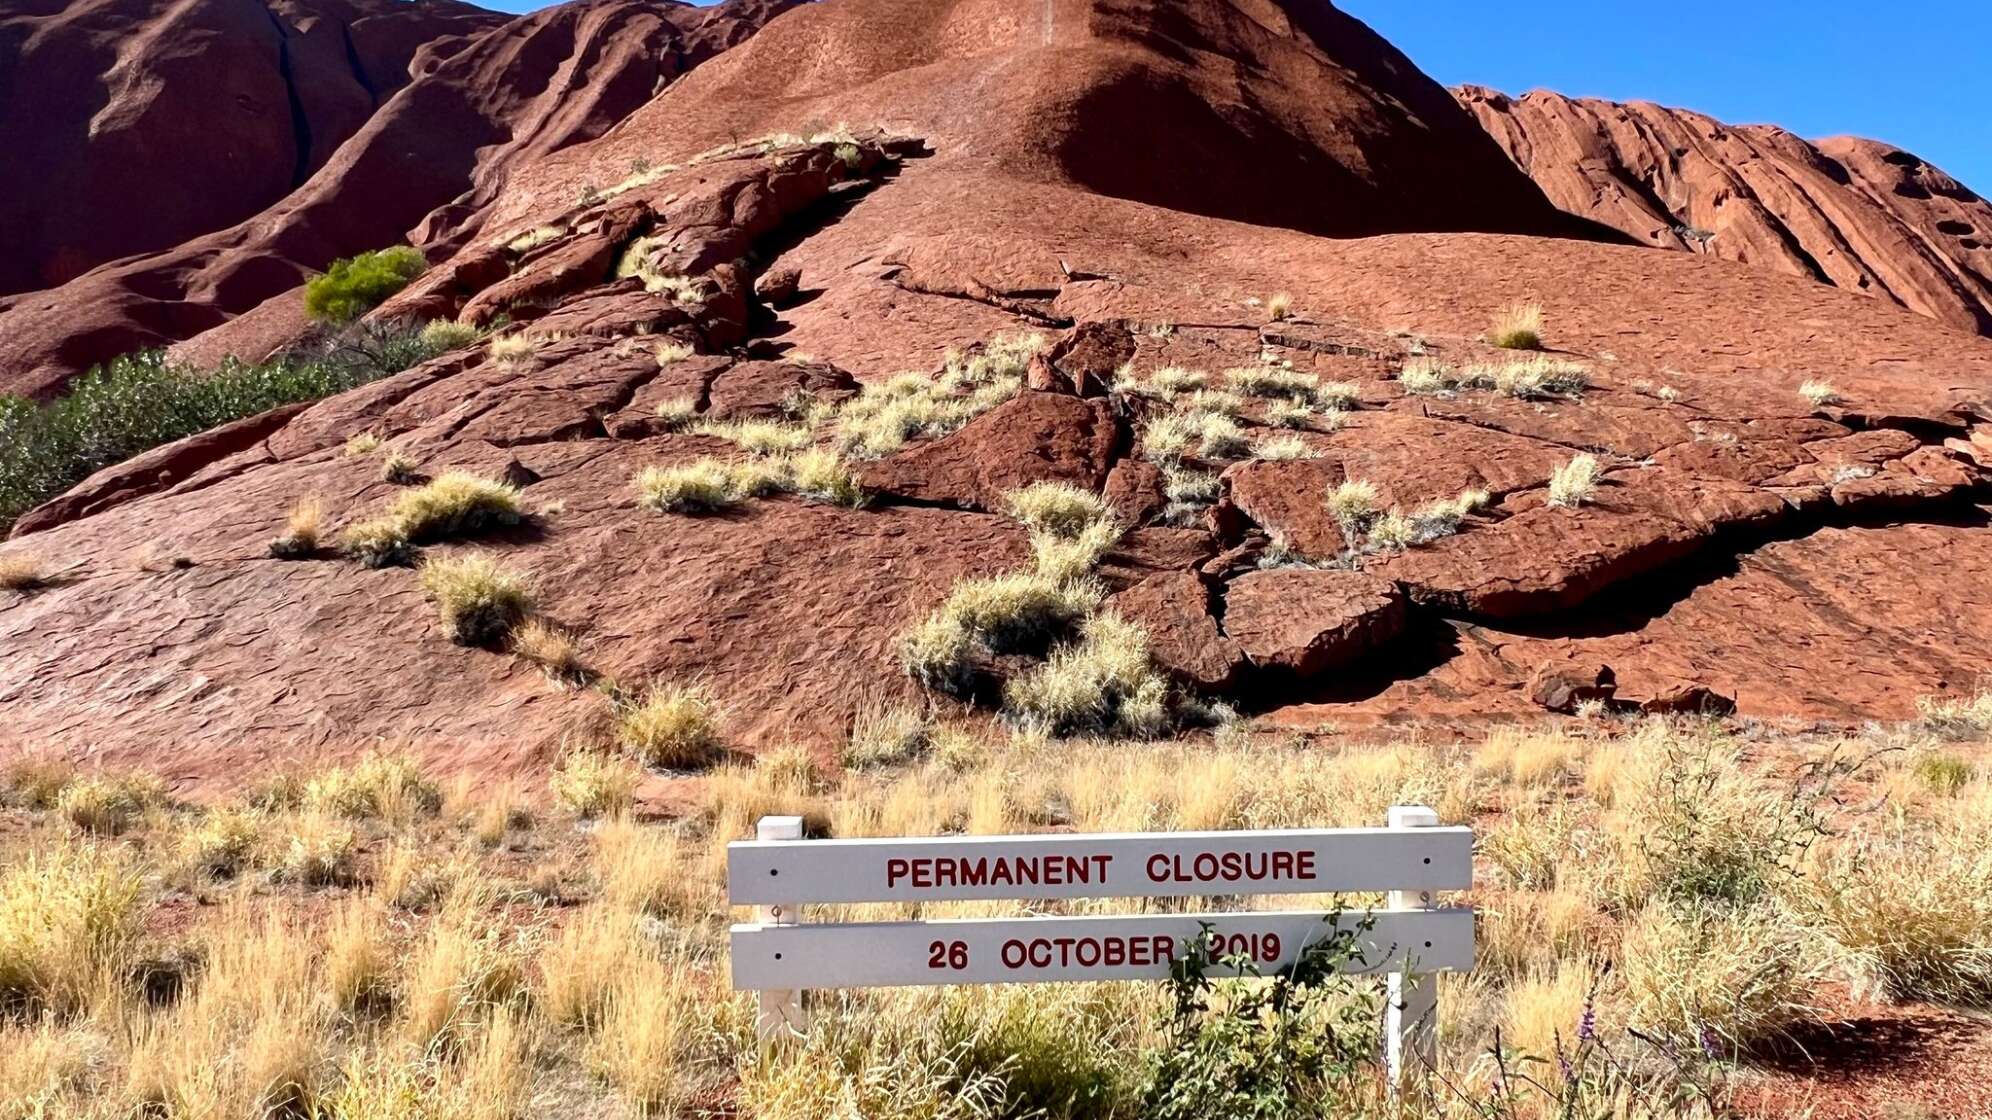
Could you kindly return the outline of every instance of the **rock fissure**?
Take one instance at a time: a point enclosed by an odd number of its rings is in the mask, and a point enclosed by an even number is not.
[[[275,10],[266,7],[265,11],[277,38],[277,69],[284,86],[291,121],[295,153],[290,185],[292,189],[302,185],[311,174],[313,143],[312,126],[293,70],[289,30]]]

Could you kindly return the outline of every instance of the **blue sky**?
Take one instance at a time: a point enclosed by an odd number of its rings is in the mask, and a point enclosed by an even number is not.
[[[1631,4],[1618,0],[1337,0],[1337,6],[1362,19],[1443,84],[1476,83],[1515,93],[1543,87],[1574,96],[1648,100],[1697,110],[1733,124],[1773,123],[1812,138],[1845,133],[1890,141],[1947,170],[1981,194],[1992,194],[1992,0],[1727,0],[1677,0],[1667,5]]]
[[[1850,132],[1895,143],[1938,165],[1982,194],[1992,194],[1992,0],[1677,0],[1667,5],[1585,0],[1338,0],[1338,6],[1370,24],[1443,84],[1474,82],[1517,94],[1539,86],[1572,95],[1649,100],[1697,110],[1734,124],[1774,122],[1809,138]],[[515,12],[544,6],[531,0],[480,0],[486,6]]]

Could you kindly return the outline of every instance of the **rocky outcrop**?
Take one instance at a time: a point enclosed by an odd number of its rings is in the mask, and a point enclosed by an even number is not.
[[[464,29],[489,28],[449,50],[424,53],[406,86],[380,90],[376,109],[355,122],[346,140],[297,171],[287,150],[249,160],[253,177],[280,163],[282,189],[231,202],[234,225],[192,223],[147,256],[107,264],[80,275],[73,267],[49,290],[0,299],[0,391],[48,393],[93,364],[127,352],[193,338],[273,300],[294,305],[299,284],[338,257],[408,240],[440,262],[469,242],[517,165],[602,134],[685,72],[739,42],[796,0],[734,0],[709,8],[648,0],[589,0],[552,7],[493,27],[485,14]],[[289,337],[252,333],[221,349],[254,361]],[[562,209],[587,189],[605,190],[632,173],[627,165],[605,169],[599,181],[565,183]],[[206,177],[235,158],[199,162],[177,155],[154,161]],[[221,142],[229,130],[196,116],[176,123]],[[216,49],[255,51],[239,34],[215,33]],[[151,189],[120,166],[110,172],[135,189]],[[129,203],[111,210],[143,215],[149,206]],[[427,11],[437,0],[391,7]],[[256,6],[256,27],[269,28],[268,15]],[[62,228],[89,224],[80,214]]]
[[[0,296],[61,286],[107,261],[164,250],[246,219],[286,196],[331,160],[336,150],[415,76],[511,18],[451,0],[209,0],[185,5],[153,0],[114,0],[96,4],[0,4],[0,198],[8,200],[0,210]]]
[[[1622,231],[1644,244],[1717,256],[1873,295],[1962,329],[1992,335],[1992,204],[1914,154],[1874,140],[1838,136],[1813,143],[1774,126],[1731,126],[1697,113],[1642,102],[1622,103],[1536,91],[1517,98],[1473,85],[1457,88],[1456,97],[1559,207]]]
[[[1403,593],[1395,583],[1360,572],[1286,568],[1251,572],[1232,580],[1226,594],[1225,631],[1255,666],[1303,678],[1346,667],[1377,652],[1402,632],[1406,615]]]
[[[329,756],[393,736],[469,769],[530,771],[603,718],[602,693],[562,687],[511,656],[441,641],[410,572],[266,556],[294,501],[317,495],[334,529],[376,516],[399,493],[347,438],[370,430],[429,474],[459,467],[524,486],[521,525],[427,550],[485,549],[536,580],[544,615],[578,635],[589,668],[618,682],[701,679],[726,701],[728,736],[743,747],[802,740],[829,749],[868,700],[921,697],[896,660],[897,636],[963,580],[1032,563],[1027,535],[1001,509],[1005,489],[1050,477],[1102,492],[1127,529],[1097,570],[1111,609],[1145,626],[1156,663],[1183,689],[1233,697],[1274,724],[1528,717],[1595,697],[1535,688],[1568,665],[1611,667],[1613,709],[1735,710],[1753,719],[1902,719],[1921,694],[1968,688],[1992,672],[1992,546],[1985,465],[1992,446],[1992,342],[1807,279],[1618,244],[1524,235],[1540,206],[1494,191],[1456,224],[1503,233],[1429,232],[1433,195],[1390,199],[1424,79],[1398,72],[1365,94],[1370,39],[1310,32],[1315,3],[1059,0],[1022,21],[1008,0],[841,0],[795,10],[665,89],[604,134],[518,158],[467,236],[433,243],[434,269],[382,312],[467,317],[530,341],[502,360],[481,343],[341,395],[114,468],[7,540],[64,577],[48,588],[0,597],[0,735],[122,762],[171,744],[184,776],[209,777],[302,744]],[[933,379],[978,342],[1035,331],[1049,344],[1025,389],[952,431],[856,467],[872,491],[862,508],[775,494],[699,516],[640,508],[632,481],[644,468],[751,455],[697,421],[784,416],[910,372]],[[1249,153],[1278,104],[1286,139],[1322,136],[1302,175],[1273,142],[1266,166],[1397,231],[1348,240],[1276,225],[1283,210],[1188,183],[1140,189],[1086,171],[1108,121],[1142,140],[1169,136],[1171,116],[1118,110],[1132,89],[1207,91],[1227,83],[1256,97],[1180,118],[1185,153]],[[1210,374],[1267,361],[1353,387],[1353,410],[1274,423],[1264,399],[1241,403],[1242,449],[1185,452],[1193,479],[1140,432],[1168,403],[1109,387],[1172,365]],[[1584,390],[1520,401],[1485,388],[1412,395],[1398,376],[1413,355],[1462,365],[1511,357],[1478,341],[1495,309],[1525,296],[1549,309],[1548,345],[1588,372]],[[1326,511],[1327,489],[1368,481],[1382,510],[1409,513],[1475,489],[1489,497],[1460,520],[1394,543]],[[1549,478],[1580,454],[1598,462],[1596,491],[1550,504]],[[1418,141],[1475,166],[1443,121]],[[827,121],[873,119],[894,130],[815,133]],[[1267,296],[1289,294],[1284,321],[1268,324]]]

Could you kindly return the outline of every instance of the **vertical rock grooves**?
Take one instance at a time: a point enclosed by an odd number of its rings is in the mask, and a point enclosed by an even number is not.
[[[284,82],[289,111],[291,117],[295,151],[291,184],[292,189],[302,185],[310,175],[313,145],[311,124],[298,89],[290,55],[289,31],[275,11],[265,9],[277,38],[278,70]]]

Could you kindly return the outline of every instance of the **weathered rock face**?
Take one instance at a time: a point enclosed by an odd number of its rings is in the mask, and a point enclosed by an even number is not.
[[[1468,85],[1454,95],[1561,208],[1619,229],[1644,244],[1713,255],[1874,295],[1962,329],[1992,335],[1992,205],[1945,173],[1911,154],[1877,141],[1841,136],[1812,143],[1774,126],[1729,126],[1703,115],[1644,102],[1620,103],[1534,91],[1518,98]]]
[[[408,571],[265,555],[296,498],[319,495],[335,529],[376,515],[397,492],[346,439],[370,430],[429,473],[459,467],[525,485],[525,525],[436,549],[484,548],[538,579],[543,613],[579,633],[590,666],[623,682],[702,676],[726,702],[736,742],[833,741],[869,695],[915,696],[893,643],[959,580],[1030,563],[1026,535],[998,510],[1007,488],[1052,477],[1106,494],[1128,529],[1099,569],[1113,608],[1147,627],[1156,661],[1183,687],[1241,695],[1279,722],[1540,717],[1545,666],[1610,666],[1614,705],[1850,721],[1911,715],[1916,697],[1992,677],[1992,534],[1984,508],[1992,440],[1992,341],[1799,277],[1598,241],[1424,231],[1344,240],[1153,203],[1059,164],[1067,135],[1102,144],[1094,113],[1129,76],[1200,90],[1224,74],[1312,89],[1325,59],[1365,41],[1311,39],[1288,5],[1176,1],[1155,7],[1196,49],[1159,45],[1092,0],[1054,0],[1048,23],[991,0],[840,0],[792,12],[661,92],[609,133],[517,160],[469,236],[436,241],[434,269],[381,312],[510,321],[533,352],[502,361],[480,344],[303,409],[197,438],[108,470],[26,520],[3,549],[39,555],[54,586],[0,597],[0,740],[155,761],[162,741],[196,779],[302,741],[329,755],[396,734],[447,762],[524,770],[604,717],[599,693],[562,688],[502,652],[450,645]],[[1028,331],[1048,339],[1029,388],[950,432],[857,467],[873,492],[862,510],[773,496],[704,517],[639,508],[632,479],[643,468],[749,453],[659,407],[669,401],[701,420],[768,419],[910,372],[939,375],[949,350]],[[1167,405],[1106,387],[1171,365],[1221,375],[1266,358],[1353,388],[1354,410],[1277,431],[1263,399],[1242,405],[1246,446],[1291,434],[1279,460],[1198,450],[1184,459],[1218,480],[1210,508],[1173,509],[1141,428]],[[1550,346],[1590,372],[1581,394],[1521,401],[1480,389],[1411,396],[1397,376],[1413,353],[1460,365],[1509,357],[1478,341],[1495,309],[1526,296],[1547,305]],[[1394,550],[1324,509],[1327,488],[1358,479],[1400,513],[1481,489],[1490,499],[1454,526]],[[1342,110],[1362,116],[1319,159],[1388,124],[1367,95],[1348,103],[1330,86],[1287,135],[1311,134]],[[899,131],[727,146],[732,140],[878,116]],[[1549,477],[1581,453],[1598,460],[1596,492],[1552,506]],[[1336,198],[1368,200],[1397,174],[1378,164]],[[639,156],[658,172],[583,202],[579,184],[617,184]],[[1251,144],[1186,125],[1192,150]],[[1817,406],[1797,391],[1806,380],[1831,381],[1839,400]],[[610,274],[635,251],[655,282]],[[1290,293],[1288,318],[1268,325],[1264,299]]]
[[[1345,667],[1378,651],[1402,632],[1406,614],[1402,590],[1392,582],[1359,572],[1289,568],[1250,572],[1231,581],[1226,596],[1225,630],[1254,665],[1304,678]]]
[[[439,13],[418,26],[434,27],[443,14],[463,12],[437,29],[464,32],[414,60],[414,75],[368,94],[355,75],[343,135],[330,124],[315,132],[311,159],[297,160],[280,61],[288,57],[321,70],[347,66],[336,22],[308,20],[310,31],[279,38],[271,13],[252,5],[215,30],[183,40],[163,55],[206,74],[197,43],[225,56],[257,57],[270,87],[250,97],[270,135],[263,145],[199,160],[170,138],[182,129],[215,144],[238,141],[229,128],[186,106],[161,105],[169,132],[135,122],[132,144],[157,145],[131,153],[106,145],[98,173],[136,197],[70,194],[57,176],[52,197],[72,200],[29,213],[52,230],[77,231],[99,221],[144,223],[155,201],[151,175],[131,175],[133,160],[190,178],[181,192],[201,196],[202,216],[167,225],[172,236],[88,254],[18,285],[51,288],[0,300],[0,391],[46,393],[96,363],[129,351],[189,339],[270,302],[281,304],[189,356],[212,361],[227,353],[257,360],[301,330],[295,288],[337,257],[408,240],[440,260],[471,237],[517,164],[600,135],[683,73],[738,42],[796,0],[731,0],[711,8],[646,0],[597,0],[561,5],[512,20],[437,0],[380,5],[383,10]],[[362,73],[387,64],[392,39],[369,29],[352,32]],[[166,83],[176,97],[217,95],[210,82],[175,77]],[[340,84],[291,75],[315,91],[304,99],[333,98]],[[46,94],[74,109],[102,101],[73,91]],[[20,127],[55,143],[38,117],[24,112]],[[82,269],[137,249],[164,249],[153,255]],[[631,173],[620,165],[592,185],[604,190]],[[9,161],[25,176],[35,177],[37,164]],[[248,113],[226,87],[228,111]],[[109,69],[77,62],[80,75]]]
[[[314,172],[421,68],[438,63],[472,37],[510,18],[451,0],[294,0],[271,5],[243,0],[169,4],[153,0],[118,0],[90,5],[0,4],[0,182],[1,295],[58,286],[109,260],[165,249],[247,218],[282,198]]]

